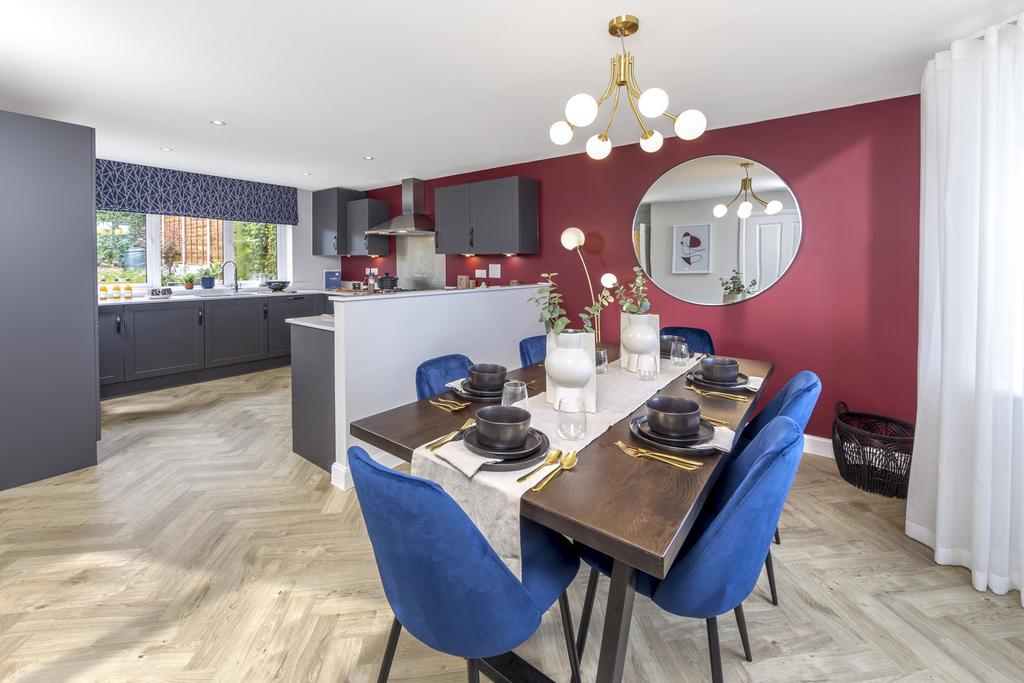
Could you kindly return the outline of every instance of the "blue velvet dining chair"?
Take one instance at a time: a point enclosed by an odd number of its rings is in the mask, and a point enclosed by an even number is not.
[[[803,449],[803,430],[790,417],[780,416],[764,427],[750,445],[727,464],[673,565],[663,580],[638,571],[636,575],[636,591],[650,598],[661,608],[675,615],[706,619],[713,682],[719,683],[723,678],[716,618],[732,610],[735,614],[746,659],[753,661],[741,604],[754,588],[801,458]],[[579,543],[582,558],[593,568],[581,619],[578,655],[582,659],[586,627],[589,623],[598,572],[610,575],[613,559]]]
[[[819,397],[822,386],[817,374],[807,370],[797,373],[755,417],[740,434],[734,447],[734,452],[742,452],[763,428],[779,415],[785,415],[794,420],[802,430],[806,430],[807,424]],[[779,602],[772,555],[769,549],[765,562],[772,604],[777,606]],[[776,544],[781,544],[781,537],[777,528],[773,537]]]
[[[479,680],[479,660],[508,652],[526,641],[537,629],[545,612],[558,600],[573,682],[579,682],[579,669],[566,590],[579,570],[579,554],[566,538],[527,519],[521,519],[522,582],[514,576],[459,505],[438,484],[384,467],[372,460],[362,448],[352,446],[348,451],[349,465],[386,597],[395,615],[377,681],[386,682],[402,627],[433,649],[467,659],[469,681]]]
[[[696,353],[705,353],[711,355],[715,354],[714,344],[710,333],[706,330],[698,328],[675,326],[670,326],[661,328],[660,335],[670,335],[682,337],[686,342],[691,352]]]
[[[473,363],[467,356],[460,354],[448,354],[424,361],[417,368],[415,376],[417,399],[422,400],[432,397],[447,391],[446,384],[455,380],[467,377],[468,367]]]
[[[547,339],[545,335],[539,335],[522,339],[519,344],[519,350],[522,367],[533,365],[544,361],[546,354]]]

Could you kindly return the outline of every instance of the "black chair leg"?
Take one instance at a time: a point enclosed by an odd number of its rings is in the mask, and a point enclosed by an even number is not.
[[[778,606],[779,604],[774,571],[772,556],[769,549],[765,562],[765,566],[769,582],[772,604]]]
[[[599,572],[591,567],[584,602],[581,615],[581,620],[578,631],[576,648],[578,660],[582,661],[595,599],[599,576]]]
[[[742,604],[736,607],[734,611],[744,651],[745,657],[748,662],[752,662],[752,655],[742,605]]]
[[[377,680],[378,683],[386,683],[388,679],[402,627],[398,619],[394,618],[389,634],[385,650],[384,658],[381,664]]]
[[[775,544],[780,545],[781,545],[781,540],[778,528],[776,528],[774,536],[774,540]]]
[[[707,624],[708,638],[713,683],[723,683],[723,673],[721,659],[717,621],[717,617],[713,617],[706,620]]]
[[[564,635],[571,668],[571,683],[581,683],[579,661],[575,644],[575,638],[573,632],[573,628],[567,595],[564,591],[559,598],[559,604]]]
[[[473,659],[467,659],[467,673],[468,683],[480,683],[479,664],[477,660]]]

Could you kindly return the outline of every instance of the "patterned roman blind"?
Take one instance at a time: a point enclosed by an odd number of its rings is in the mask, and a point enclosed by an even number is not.
[[[298,223],[296,188],[101,159],[96,159],[96,210],[119,211],[294,225]]]

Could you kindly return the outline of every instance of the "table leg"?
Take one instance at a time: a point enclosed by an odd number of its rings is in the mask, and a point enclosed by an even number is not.
[[[616,559],[612,567],[611,583],[602,636],[597,677],[597,683],[619,683],[622,679],[635,593],[636,569]]]

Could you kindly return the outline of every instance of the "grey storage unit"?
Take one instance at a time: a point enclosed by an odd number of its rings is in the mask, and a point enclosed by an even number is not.
[[[101,385],[110,384],[124,381],[125,377],[124,306],[104,306],[99,309],[98,317],[99,380]]]
[[[314,192],[312,205],[313,223],[312,246],[313,255],[344,255],[348,253],[349,247],[348,215],[347,206],[348,202],[365,198],[364,192],[340,188],[332,188]]]
[[[536,180],[518,176],[514,176],[467,184],[440,188],[435,193],[436,251],[442,253],[505,254],[537,254],[539,245],[538,184]]]
[[[125,380],[130,381],[197,370],[204,368],[204,333],[205,315],[203,302],[174,302],[155,305],[139,304],[124,306]]]
[[[4,390],[0,392],[0,490],[95,465],[99,422],[97,340],[94,130],[90,128],[0,111],[0,223],[4,240],[0,253],[0,271],[9,283],[31,283],[31,295],[5,294],[0,300],[0,375]]]
[[[292,361],[292,415],[293,451],[329,473],[336,457],[334,378],[334,332],[298,325],[291,325],[292,345],[294,350]]]
[[[205,301],[205,367],[209,368],[258,360],[268,357],[268,335],[269,303],[265,297],[246,297],[245,298]]]
[[[269,298],[269,341],[268,356],[273,357],[285,356],[291,354],[291,326],[285,322],[286,319],[318,315],[323,312],[325,296],[320,295],[291,295],[286,298]]]
[[[367,230],[380,224],[389,219],[389,210],[387,202],[381,200],[364,198],[347,202],[347,219],[348,245],[346,255],[363,255],[386,256],[390,255],[390,237],[385,235],[365,235]]]

